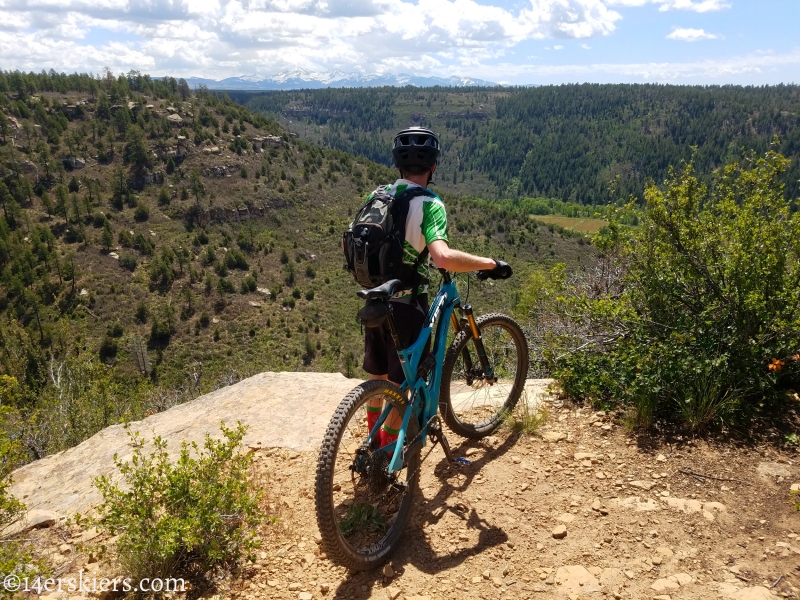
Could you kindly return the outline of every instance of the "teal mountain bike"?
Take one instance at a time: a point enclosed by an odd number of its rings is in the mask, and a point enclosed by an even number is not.
[[[405,378],[402,386],[383,380],[366,381],[355,388],[340,402],[326,430],[317,465],[315,493],[316,514],[324,551],[330,559],[353,570],[367,570],[387,561],[396,547],[409,520],[418,485],[422,449],[430,439],[432,448],[439,443],[449,461],[469,464],[465,458],[454,458],[442,429],[442,419],[453,433],[476,440],[493,433],[515,406],[524,389],[528,368],[528,345],[520,326],[508,316],[492,313],[475,319],[470,304],[462,305],[455,282],[447,271],[440,270],[443,280],[418,338],[410,347],[398,351]],[[372,326],[386,319],[397,348],[401,348],[389,301],[402,282],[393,279],[378,288],[357,292],[367,303],[359,315]],[[397,441],[380,448],[378,431],[393,407],[403,417]],[[385,406],[372,430],[367,427],[366,406],[372,399],[382,399]],[[424,357],[426,343],[433,337],[432,351]],[[448,345],[448,333],[452,327],[454,337]]]

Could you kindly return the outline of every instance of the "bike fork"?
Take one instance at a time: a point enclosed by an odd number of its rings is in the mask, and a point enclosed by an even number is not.
[[[468,304],[463,307],[463,312],[466,318],[469,327],[473,337],[473,341],[479,357],[486,381],[491,384],[496,383],[497,379],[495,377],[486,352],[482,339],[481,333],[474,317],[471,305]]]

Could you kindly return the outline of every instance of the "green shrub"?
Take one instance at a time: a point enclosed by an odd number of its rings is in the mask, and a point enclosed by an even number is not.
[[[101,212],[97,211],[93,216],[93,226],[96,228],[102,228],[105,224],[107,220],[106,216]]]
[[[115,323],[108,327],[107,332],[108,337],[114,338],[118,338],[122,337],[124,333],[124,329],[119,322],[115,322]]]
[[[172,332],[168,323],[157,318],[154,318],[151,326],[150,343],[154,346],[160,347],[165,346],[169,343]]]
[[[772,150],[762,158],[748,157],[717,172],[710,188],[700,184],[691,166],[672,172],[664,190],[652,186],[645,191],[646,205],[638,229],[625,229],[613,223],[597,240],[596,245],[624,275],[620,293],[577,294],[566,310],[584,324],[588,335],[571,341],[585,346],[554,361],[554,373],[567,393],[603,404],[620,402],[632,408],[638,424],[646,426],[661,417],[681,422],[693,430],[736,419],[744,421],[764,404],[779,403],[781,387],[799,383],[800,311],[798,296],[800,277],[800,215],[784,197],[782,177],[790,162]]]
[[[148,256],[153,255],[155,249],[155,245],[149,236],[145,236],[144,234],[140,233],[136,233],[133,238],[133,246],[143,254]]]
[[[137,306],[135,314],[135,318],[136,322],[142,324],[146,323],[149,317],[149,309],[146,303],[142,301]]]
[[[235,288],[233,284],[228,280],[224,277],[220,277],[218,281],[217,289],[220,294],[230,293],[231,294],[236,292]]]
[[[136,258],[129,254],[122,254],[119,258],[119,264],[122,268],[132,272],[137,268],[138,262]]]
[[[195,235],[194,240],[194,244],[198,246],[208,244],[209,240],[207,233],[201,228]]]
[[[257,281],[252,275],[248,275],[241,283],[241,293],[246,294],[250,292],[255,292],[257,287]]]
[[[134,212],[134,217],[136,221],[141,222],[149,220],[149,207],[144,203],[140,201],[137,204],[136,208]]]
[[[234,248],[228,250],[225,256],[225,262],[228,267],[232,269],[247,270],[249,269],[249,265],[242,251]]]
[[[99,348],[99,357],[101,361],[108,362],[114,359],[118,351],[118,343],[114,338],[104,337]]]
[[[12,496],[8,489],[12,482],[11,472],[25,457],[18,441],[7,438],[5,421],[11,414],[12,409],[8,405],[0,407],[0,421],[4,422],[0,434],[0,528],[4,528],[23,514],[26,509],[25,505]],[[28,577],[32,578],[44,571],[44,565],[33,558],[31,550],[24,540],[18,540],[12,535],[0,545],[0,572],[3,576],[14,575],[20,578]],[[0,375],[0,397],[5,405],[19,390],[19,384],[16,378],[6,375]]]
[[[166,441],[159,437],[154,438],[152,453],[145,452],[145,442],[138,432],[127,431],[134,451],[131,460],[125,463],[114,456],[122,485],[110,476],[101,476],[93,481],[103,498],[95,524],[112,535],[119,535],[116,545],[120,563],[128,574],[134,578],[171,576],[194,572],[206,573],[218,567],[232,567],[248,556],[257,545],[256,528],[263,517],[258,505],[262,492],[253,486],[250,476],[253,455],[240,452],[246,428],[239,423],[233,429],[221,423],[222,439],[214,440],[207,433],[202,451],[194,441],[191,445],[183,443],[176,462],[170,462]]]

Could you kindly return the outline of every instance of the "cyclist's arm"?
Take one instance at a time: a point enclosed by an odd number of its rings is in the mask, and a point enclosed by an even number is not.
[[[435,240],[428,244],[429,253],[431,258],[437,267],[453,272],[465,272],[490,269],[494,269],[496,265],[494,259],[481,257],[450,248],[448,243],[444,240]]]

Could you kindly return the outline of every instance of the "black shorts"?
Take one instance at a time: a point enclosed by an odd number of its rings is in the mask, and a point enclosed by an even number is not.
[[[387,320],[380,328],[366,328],[365,333],[365,354],[362,368],[368,373],[374,375],[388,375],[389,380],[398,384],[403,384],[405,378],[389,328]],[[427,297],[421,296],[417,298],[418,307],[402,302],[392,302],[393,316],[402,343],[405,349],[416,341],[424,324],[428,310]],[[423,354],[429,353],[430,343],[429,338]]]

